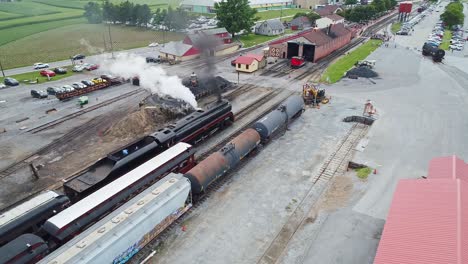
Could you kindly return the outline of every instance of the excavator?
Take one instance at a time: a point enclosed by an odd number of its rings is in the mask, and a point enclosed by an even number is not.
[[[303,87],[303,91],[302,96],[305,104],[308,105],[318,106],[321,103],[326,105],[329,101],[329,97],[328,99],[325,95],[325,91],[324,89],[320,89],[314,85],[310,83],[306,83]]]

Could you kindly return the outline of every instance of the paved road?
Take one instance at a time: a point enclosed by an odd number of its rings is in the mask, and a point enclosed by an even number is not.
[[[114,54],[125,53],[130,53],[143,56],[147,56],[147,55],[159,53],[159,48],[142,47],[144,48],[139,48],[122,51],[114,52]],[[10,69],[4,71],[5,75],[8,76],[25,73],[29,72],[34,71],[32,65],[30,66],[22,67],[18,68]],[[71,60],[61,60],[63,61],[51,62],[42,62],[47,63],[50,65],[50,68],[60,67],[67,66],[72,64]],[[85,59],[84,62],[98,63],[102,55],[110,57],[112,53],[106,53],[102,54],[90,56]]]

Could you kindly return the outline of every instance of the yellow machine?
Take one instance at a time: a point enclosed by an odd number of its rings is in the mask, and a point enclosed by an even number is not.
[[[307,105],[311,105],[315,106],[321,104],[319,103],[325,104],[329,102],[329,100],[325,95],[325,91],[326,90],[317,88],[315,85],[308,83],[304,85],[303,86],[303,92],[302,94],[304,102]]]

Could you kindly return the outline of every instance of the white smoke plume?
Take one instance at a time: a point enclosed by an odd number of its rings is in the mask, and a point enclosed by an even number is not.
[[[104,52],[104,49],[99,47],[95,47],[90,44],[86,39],[81,38],[80,41],[80,45],[84,46],[90,54],[99,54]]]
[[[182,83],[180,78],[176,76],[169,76],[164,69],[158,66],[150,66],[143,57],[126,54],[118,54],[114,60],[107,60],[101,63],[101,70],[108,72],[113,75],[129,79],[138,76],[140,80],[140,87],[149,90],[152,94],[167,95],[184,100],[195,108],[197,107],[197,103],[195,97],[189,88],[185,87]]]

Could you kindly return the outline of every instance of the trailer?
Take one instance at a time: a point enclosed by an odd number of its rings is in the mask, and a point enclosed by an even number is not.
[[[85,87],[87,88],[77,89],[75,90],[70,92],[62,93],[57,93],[56,95],[57,99],[62,100],[60,101],[64,100],[69,99],[73,97],[78,96],[92,92],[98,90],[106,88],[110,86],[111,86],[111,82],[105,81],[106,82],[101,82],[91,86]]]

